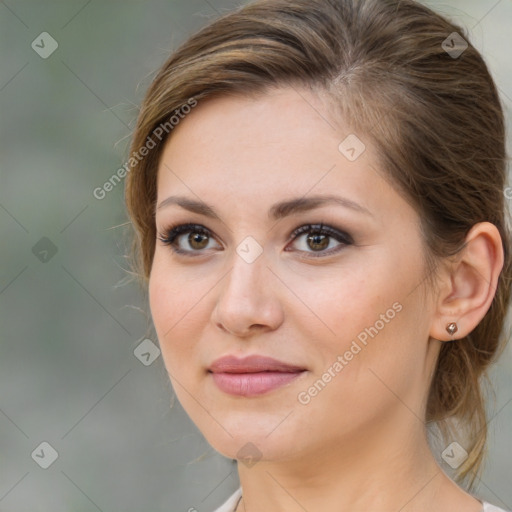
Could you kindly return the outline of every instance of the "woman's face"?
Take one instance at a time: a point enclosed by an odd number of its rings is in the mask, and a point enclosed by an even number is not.
[[[424,402],[438,348],[428,341],[433,309],[423,294],[425,285],[419,219],[413,208],[379,175],[377,158],[367,137],[332,121],[328,104],[312,92],[282,87],[259,97],[223,97],[201,103],[174,129],[161,158],[158,173],[156,225],[160,237],[169,239],[169,226],[194,224],[176,235],[172,244],[157,240],[149,286],[150,307],[167,371],[181,404],[212,446],[228,457],[284,460],[325,449],[358,450],[363,442],[369,446],[393,432],[403,436],[403,427],[424,417]],[[283,364],[267,361],[247,356],[269,357]],[[306,226],[298,235],[293,231]]]

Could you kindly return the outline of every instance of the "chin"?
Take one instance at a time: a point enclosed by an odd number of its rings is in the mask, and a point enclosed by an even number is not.
[[[236,435],[232,438],[226,435],[221,440],[217,437],[213,438],[206,438],[210,445],[218,452],[226,458],[235,459],[249,466],[259,461],[270,461],[283,460],[291,456],[297,448],[292,446],[287,446],[282,438],[272,440],[264,434],[259,433],[254,435],[247,433],[243,435]]]
[[[244,418],[234,418],[230,421],[224,420],[221,426],[210,418],[207,425],[196,424],[209,444],[218,452],[227,458],[243,460],[247,459],[276,460],[283,459],[297,451],[297,441],[296,436],[292,435],[289,430],[291,424],[287,425],[288,429],[281,425],[278,432],[276,427],[283,419],[270,416],[255,418],[244,412]]]

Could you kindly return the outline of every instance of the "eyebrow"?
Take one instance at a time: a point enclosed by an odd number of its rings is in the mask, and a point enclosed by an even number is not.
[[[319,195],[314,196],[294,198],[274,204],[269,210],[268,217],[272,220],[278,220],[293,214],[311,210],[319,207],[331,204],[336,204],[363,214],[371,216],[374,216],[368,209],[349,199],[333,195]],[[175,204],[191,212],[199,214],[217,220],[221,220],[213,207],[202,201],[196,200],[183,196],[170,196],[160,202],[156,209],[161,209],[167,206]]]

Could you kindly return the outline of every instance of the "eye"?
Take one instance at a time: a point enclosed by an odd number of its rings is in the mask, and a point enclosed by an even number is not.
[[[205,249],[209,249],[208,245],[210,240],[213,240],[211,232],[203,226],[194,224],[181,224],[183,225],[172,226],[166,229],[165,234],[159,234],[158,239],[165,245],[171,246],[172,250],[179,254],[184,254],[192,256],[198,256],[194,253],[204,252]],[[179,243],[183,238],[192,250],[178,247]],[[183,236],[188,234],[188,237]]]
[[[309,235],[304,238],[299,251],[308,253],[308,257],[317,257],[328,256],[338,252],[345,246],[350,245],[354,243],[350,235],[346,233],[322,224],[317,225],[305,225],[298,228],[292,233],[292,242],[300,239],[305,235]],[[338,244],[331,245],[332,239],[336,240]],[[288,251],[290,249],[284,248]],[[310,248],[312,252],[308,251]]]
[[[322,224],[313,225],[309,224],[297,228],[290,236],[292,242],[301,239],[305,234],[304,242],[298,252],[308,253],[308,257],[315,257],[328,256],[338,252],[346,246],[354,243],[350,235],[344,232]],[[190,256],[197,256],[209,249],[209,242],[214,240],[210,231],[203,226],[195,224],[182,224],[180,225],[171,226],[165,230],[165,234],[159,233],[157,238],[165,245],[169,245],[175,253]],[[180,242],[187,243],[189,247],[187,250],[180,246]],[[331,246],[332,239],[338,242],[338,245]],[[287,247],[286,246],[285,251],[289,251],[294,250]]]

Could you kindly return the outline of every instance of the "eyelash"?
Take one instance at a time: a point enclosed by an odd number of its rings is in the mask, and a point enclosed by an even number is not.
[[[290,242],[295,241],[301,234],[308,233],[318,235],[327,235],[342,243],[342,245],[328,250],[318,252],[300,251],[298,252],[305,252],[310,255],[309,257],[326,257],[338,252],[345,246],[352,245],[354,242],[349,234],[321,224],[308,224],[299,227],[292,232],[290,236]],[[157,238],[165,245],[170,246],[171,250],[176,253],[192,257],[200,256],[192,253],[200,253],[205,251],[185,251],[175,246],[175,241],[179,235],[192,232],[213,238],[210,231],[202,225],[188,223],[184,224],[171,225],[165,230],[165,234],[158,233]]]

